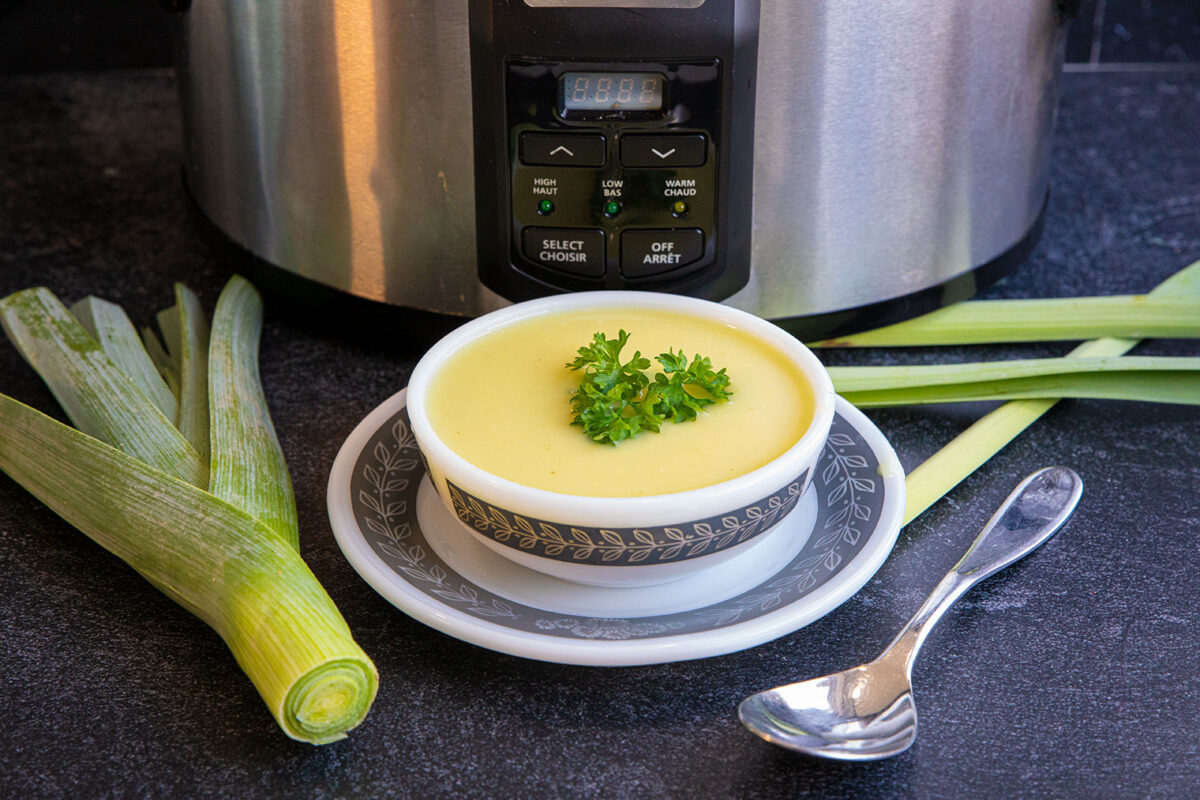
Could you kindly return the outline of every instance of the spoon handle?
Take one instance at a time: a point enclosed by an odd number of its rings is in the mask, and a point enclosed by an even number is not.
[[[1054,535],[1071,515],[1082,493],[1082,481],[1074,471],[1063,467],[1051,467],[1037,471],[1022,481],[999,508],[960,560],[939,583],[914,616],[877,660],[901,660],[910,678],[915,658],[928,633],[949,607],[972,586],[1026,556]]]

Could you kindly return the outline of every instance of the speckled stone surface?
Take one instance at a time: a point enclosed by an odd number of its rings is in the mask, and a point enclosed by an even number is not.
[[[263,341],[262,376],[297,487],[303,554],[381,670],[382,689],[367,721],[344,742],[317,749],[284,738],[216,635],[2,476],[0,479],[0,797],[412,797],[719,798],[1178,797],[1200,796],[1200,411],[1192,407],[1065,402],[900,535],[897,548],[877,576],[844,606],[804,630],[746,652],[689,663],[622,669],[579,668],[521,660],[460,643],[408,619],[359,580],[334,543],[325,514],[325,478],[342,440],[368,411],[403,385],[424,344],[415,340],[320,331],[271,304]],[[0,294],[40,282],[71,299],[93,292],[120,302],[143,322],[169,301],[171,281],[185,280],[211,305],[228,272],[194,229],[178,177],[179,137],[171,76],[158,71],[0,78]],[[1016,297],[1144,291],[1200,255],[1200,73],[1066,75],[1046,236],[1033,257],[990,295]],[[747,735],[733,716],[737,701],[754,690],[859,664],[884,646],[1017,480],[1051,462],[1074,466],[1086,481],[1085,497],[1069,527],[1040,552],[971,592],[936,629],[914,673],[923,729],[913,751],[891,761],[865,765],[823,763],[791,755]],[[912,468],[982,412],[967,406],[871,413]],[[0,390],[49,411],[53,400],[9,345],[0,346]],[[912,362],[968,358],[968,350],[952,349],[885,356]],[[1146,344],[1142,352],[1200,356],[1200,344]],[[985,355],[1059,353],[1064,347],[982,348]],[[884,359],[880,354],[838,354],[838,363]]]

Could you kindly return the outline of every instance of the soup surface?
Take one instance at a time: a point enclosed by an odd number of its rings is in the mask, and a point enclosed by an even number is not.
[[[596,309],[549,314],[509,325],[461,348],[438,370],[430,385],[428,412],[432,428],[451,449],[483,470],[524,485],[566,494],[615,497],[663,494],[704,487],[743,475],[775,459],[799,440],[812,422],[813,390],[804,375],[778,350],[737,328],[711,320],[652,309]],[[638,351],[652,360],[651,375],[661,366],[653,358],[671,348],[711,358],[714,369],[727,368],[733,394],[731,400],[712,405],[693,422],[664,423],[660,433],[645,432],[616,446],[593,442],[574,424],[570,398],[583,375],[564,366],[600,331],[614,339],[622,328],[632,334],[620,357],[624,364]]]

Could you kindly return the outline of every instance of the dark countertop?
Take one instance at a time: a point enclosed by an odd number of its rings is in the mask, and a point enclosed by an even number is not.
[[[522,660],[461,643],[412,621],[372,591],[342,557],[327,524],[324,489],[328,471],[342,440],[368,411],[403,385],[424,344],[411,338],[359,337],[315,327],[270,299],[262,352],[262,375],[297,489],[304,556],[381,670],[381,692],[367,721],[344,742],[316,749],[283,736],[217,636],[0,475],[0,703],[0,796],[9,797],[912,797],[1180,797],[1200,795],[1200,605],[1200,411],[1193,407],[1096,402],[1064,402],[902,533],[895,551],[875,578],[844,606],[803,630],[746,652],[694,662],[638,668],[580,668]],[[91,292],[119,302],[143,322],[169,302],[171,281],[186,281],[211,305],[229,270],[196,232],[179,179],[179,130],[171,76],[160,71],[0,78],[0,295],[37,282],[72,300]],[[1178,70],[1066,75],[1046,233],[1034,256],[989,295],[1007,297],[1139,293],[1200,256],[1200,71]],[[1068,528],[1040,552],[973,591],[939,624],[914,672],[923,730],[914,750],[891,761],[862,765],[826,763],[795,756],[750,737],[734,717],[736,703],[754,690],[851,666],[877,654],[1021,476],[1051,462],[1074,466],[1086,481],[1085,497]],[[981,406],[871,412],[910,469],[981,414]],[[9,345],[0,346],[0,390],[45,410],[56,408],[48,392]],[[1195,342],[1154,342],[1140,353],[1200,355]],[[968,351],[951,349],[892,356],[909,361],[965,359]],[[1055,354],[1066,347],[983,348],[986,355]],[[838,354],[839,363],[872,356]]]

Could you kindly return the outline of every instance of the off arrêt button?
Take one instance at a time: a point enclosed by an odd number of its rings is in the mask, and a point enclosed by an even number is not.
[[[698,261],[704,255],[704,233],[698,229],[672,229],[668,230],[631,230],[623,233],[621,243],[621,273],[628,278],[640,278],[661,274]]]
[[[534,227],[523,230],[523,253],[530,261],[561,271],[585,277],[603,277],[605,273],[605,234],[602,230]]]

